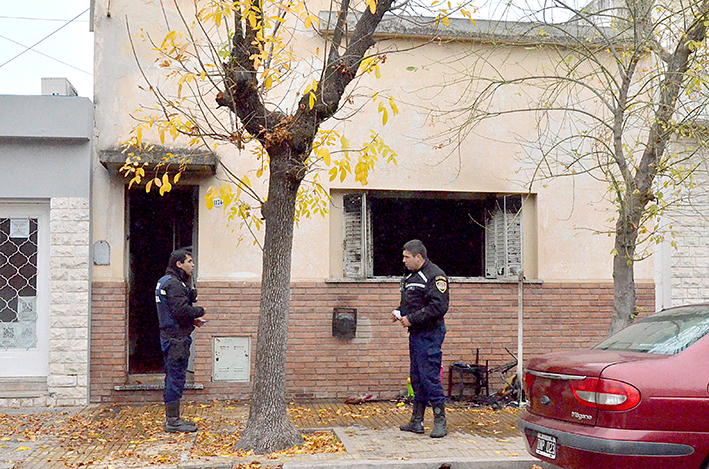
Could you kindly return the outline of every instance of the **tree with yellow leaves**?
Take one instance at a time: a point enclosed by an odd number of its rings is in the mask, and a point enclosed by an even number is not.
[[[346,89],[361,74],[379,75],[380,54],[366,55],[375,44],[374,32],[385,14],[396,9],[394,0],[341,1],[324,4],[335,12],[326,17],[314,14],[305,1],[292,0],[173,0],[181,22],[180,29],[171,29],[158,41],[150,33],[129,31],[135,48],[136,38],[143,38],[158,56],[156,63],[165,73],[159,84],[140,66],[159,111],[143,116],[129,144],[141,147],[150,146],[148,134],[164,143],[165,139],[181,139],[191,146],[229,144],[254,155],[260,167],[257,177],[268,177],[268,194],[262,198],[246,176],[240,176],[222,163],[222,170],[232,183],[210,188],[206,196],[208,209],[219,202],[230,218],[240,219],[250,230],[264,229],[260,313],[250,416],[237,448],[266,453],[284,449],[303,442],[300,433],[286,417],[285,371],[294,224],[301,217],[326,212],[327,195],[314,168],[326,168],[329,180],[344,179],[350,175],[364,185],[377,160],[396,162],[396,155],[373,130],[366,144],[353,150],[347,137],[334,130],[321,129],[321,125],[353,100]],[[181,170],[171,176],[165,169],[167,164],[150,176],[141,162],[129,157],[122,169],[133,185],[147,179],[146,190],[156,186],[164,194],[178,181]],[[304,60],[295,54],[313,44],[293,44],[296,31],[305,31],[320,35],[327,47],[323,50],[316,46],[309,63],[311,76],[301,80],[302,88],[294,89],[292,80],[282,86]],[[384,125],[398,111],[395,101],[373,94]],[[296,94],[291,110],[283,103]],[[333,157],[332,148],[337,146],[339,158]],[[331,21],[332,25],[320,25],[321,21]]]

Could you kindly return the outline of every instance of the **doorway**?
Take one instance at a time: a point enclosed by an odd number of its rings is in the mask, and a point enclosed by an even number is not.
[[[155,286],[157,282],[164,274],[170,254],[173,250],[182,248],[196,251],[196,239],[198,204],[198,186],[176,187],[161,197],[157,190],[146,193],[143,189],[126,190],[128,222],[129,275],[128,287],[128,324],[129,353],[128,364],[129,374],[150,374],[163,373],[163,361],[159,338],[159,326],[154,296]]]

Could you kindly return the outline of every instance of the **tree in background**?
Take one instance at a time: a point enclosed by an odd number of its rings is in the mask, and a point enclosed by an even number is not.
[[[522,21],[496,23],[496,33],[545,56],[545,65],[522,75],[504,76],[504,70],[482,71],[487,62],[483,56],[470,71],[471,91],[464,106],[454,112],[465,118],[465,124],[457,128],[457,138],[467,135],[482,121],[516,113],[532,113],[538,120],[538,138],[526,141],[527,161],[534,161],[529,187],[543,179],[585,174],[608,183],[611,200],[616,208],[615,227],[609,233],[615,237],[613,256],[614,300],[611,333],[629,324],[637,313],[633,264],[648,254],[648,246],[665,238],[655,224],[682,188],[691,184],[692,158],[705,145],[703,128],[697,124],[707,105],[707,49],[706,32],[709,21],[709,1],[633,0],[598,1],[577,9],[569,2],[555,1],[550,8],[530,7]],[[680,148],[680,138],[690,138],[694,145]],[[559,24],[546,19],[565,15],[568,20]],[[508,45],[494,47],[496,54]]]
[[[219,144],[233,145],[243,153],[250,152],[259,166],[256,176],[268,176],[268,196],[261,197],[246,176],[240,176],[221,161],[222,170],[231,182],[206,193],[208,209],[218,204],[251,231],[264,227],[261,299],[251,407],[248,422],[236,447],[264,454],[301,444],[302,436],[286,416],[285,370],[294,223],[302,216],[326,212],[327,193],[320,184],[319,170],[327,169],[330,180],[343,179],[351,174],[364,185],[378,158],[394,163],[396,155],[375,132],[360,148],[352,149],[347,138],[334,130],[321,129],[321,125],[348,104],[352,113],[358,110],[348,86],[362,74],[379,75],[384,54],[365,55],[375,44],[374,33],[385,13],[414,6],[405,0],[396,6],[394,0],[366,0],[355,3],[345,0],[329,3],[333,25],[318,25],[321,20],[304,1],[253,0],[233,1],[174,1],[180,28],[174,28],[165,14],[167,33],[158,40],[142,30],[138,35],[156,51],[156,62],[164,71],[160,80],[151,79],[141,64],[141,69],[156,100],[158,112],[136,113],[141,121],[134,131],[123,172],[134,183],[147,182],[146,191],[158,186],[161,194],[170,190],[183,172],[169,173],[170,165],[182,168],[186,161],[174,161],[170,156],[154,170],[145,166],[136,155],[151,146],[150,139],[188,141],[190,146],[215,147]],[[398,113],[395,102],[373,94],[385,125],[390,113]],[[339,159],[332,156],[330,147],[338,147]]]

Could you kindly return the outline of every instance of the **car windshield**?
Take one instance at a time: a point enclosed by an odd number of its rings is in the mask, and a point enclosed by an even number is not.
[[[670,309],[640,320],[615,334],[593,347],[594,349],[609,350],[635,351],[666,355],[674,355],[684,350],[709,332],[709,304],[700,306],[690,306]]]

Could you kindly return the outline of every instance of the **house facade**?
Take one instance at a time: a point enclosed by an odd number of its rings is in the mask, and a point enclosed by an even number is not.
[[[89,371],[90,241],[90,191],[93,130],[93,105],[90,100],[52,90],[52,84],[71,86],[63,79],[51,79],[46,96],[0,96],[0,202],[0,407],[86,405],[89,401]]]
[[[405,386],[408,369],[407,334],[390,321],[390,311],[398,305],[402,244],[412,238],[423,239],[431,259],[450,275],[451,307],[446,319],[448,332],[444,346],[444,365],[475,360],[476,354],[494,366],[510,359],[503,347],[517,349],[518,298],[523,297],[525,354],[592,345],[607,334],[612,312],[612,238],[595,234],[608,228],[613,212],[604,184],[589,177],[556,179],[529,186],[525,143],[540,133],[535,116],[509,115],[484,123],[447,146],[443,136],[462,119],[434,111],[458,108],[465,88],[464,72],[522,74],[541,69],[555,58],[541,46],[530,47],[529,42],[491,41],[484,22],[466,26],[454,22],[455,39],[430,42],[420,30],[391,23],[380,32],[380,50],[388,52],[379,79],[366,75],[357,84],[371,94],[362,100],[352,97],[361,111],[332,125],[356,144],[365,144],[374,132],[397,154],[396,165],[379,162],[365,187],[349,178],[330,181],[323,167],[321,181],[329,196],[327,215],[300,219],[294,238],[286,384],[290,399],[340,399],[369,392],[390,398]],[[143,137],[154,145],[142,154],[143,162],[185,157],[190,161],[180,182],[165,196],[129,184],[119,170],[125,160],[121,145],[130,138],[136,115],[155,104],[145,79],[160,81],[163,72],[149,45],[138,40],[142,34],[162,42],[166,23],[179,24],[179,15],[173,4],[136,6],[128,0],[94,1],[96,141],[92,164],[92,244],[100,246],[105,257],[91,266],[91,353],[90,393],[92,402],[133,402],[159,399],[162,366],[153,296],[154,285],[163,272],[171,249],[191,247],[197,261],[195,280],[209,323],[196,332],[187,397],[193,399],[249,399],[257,336],[262,254],[247,228],[228,218],[219,206],[208,209],[205,194],[225,181],[225,167],[237,175],[248,176],[257,192],[265,194],[266,182],[258,177],[260,167],[250,150],[222,144],[199,154],[181,142],[166,145],[156,134]],[[325,50],[325,26],[319,31],[297,28],[294,39],[297,70],[307,77],[308,51]],[[655,301],[653,260],[637,263],[636,277],[640,307],[653,312]],[[399,112],[382,125],[382,116],[371,102],[373,90],[395,102]],[[521,97],[511,93],[500,98],[512,104]],[[568,131],[550,122],[549,133]],[[308,7],[326,9],[329,5],[314,3]],[[519,274],[525,276],[520,293]]]
[[[707,166],[707,156],[703,142],[705,132],[701,130],[705,124],[700,121],[696,138],[682,138],[670,150],[687,156],[685,170],[691,173],[687,184],[676,190],[668,190],[667,198],[672,201],[671,207],[661,216],[659,226],[664,239],[655,246],[653,255],[656,273],[656,306],[659,309],[686,304],[709,303],[709,238],[707,234],[709,227],[709,220],[706,215],[709,210],[709,170]]]

